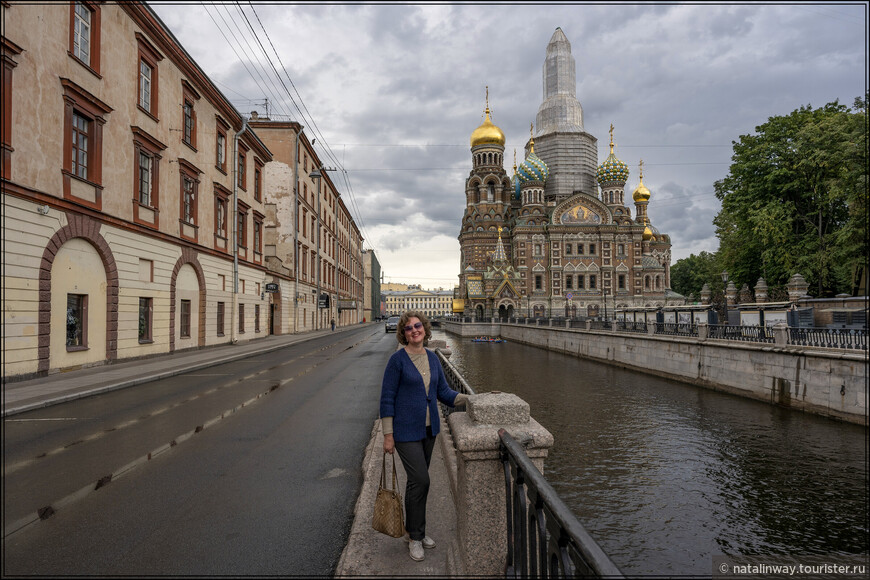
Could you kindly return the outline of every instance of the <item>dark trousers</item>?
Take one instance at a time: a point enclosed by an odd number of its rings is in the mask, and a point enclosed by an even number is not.
[[[406,530],[412,540],[420,541],[424,539],[426,527],[426,505],[430,482],[428,470],[436,438],[431,432],[431,427],[427,427],[427,437],[423,440],[408,442],[396,442],[395,447],[400,457],[407,475],[407,481],[405,493]]]

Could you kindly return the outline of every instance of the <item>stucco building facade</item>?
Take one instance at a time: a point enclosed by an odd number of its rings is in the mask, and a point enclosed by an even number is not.
[[[80,2],[68,4],[1,3],[3,23],[2,237],[3,241],[3,381],[116,360],[142,357],[308,329],[318,324],[296,324],[298,287],[293,253],[280,243],[275,217],[282,202],[269,194],[285,177],[271,150],[192,59],[147,4]],[[362,300],[361,237],[340,202],[330,198],[326,203],[332,214],[321,234],[325,248],[318,263],[325,291],[334,293],[334,313],[323,313],[320,327],[328,326],[340,303],[349,306]],[[347,322],[361,319],[361,306],[354,315],[341,311]]]

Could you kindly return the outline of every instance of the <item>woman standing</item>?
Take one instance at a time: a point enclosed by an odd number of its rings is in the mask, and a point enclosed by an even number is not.
[[[435,541],[426,535],[426,504],[430,482],[428,470],[436,438],[440,430],[440,418],[436,401],[452,406],[465,403],[468,397],[451,389],[448,385],[437,356],[424,346],[431,337],[431,326],[426,316],[419,312],[409,311],[402,315],[397,328],[397,340],[404,347],[391,356],[384,373],[380,405],[380,414],[384,436],[384,452],[392,454],[397,450],[407,475],[405,495],[406,539],[409,543],[410,557],[418,562],[424,559],[424,548],[435,548]]]

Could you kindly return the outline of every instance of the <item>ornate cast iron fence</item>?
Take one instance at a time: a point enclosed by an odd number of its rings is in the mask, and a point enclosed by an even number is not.
[[[644,321],[628,321],[620,320],[617,324],[617,330],[625,331],[630,332],[638,332],[647,333],[647,323]]]
[[[788,328],[788,344],[818,347],[867,350],[867,333],[866,329],[809,328]]]
[[[596,577],[623,578],[622,573],[589,534],[560,498],[529,458],[520,444],[503,429],[499,429],[501,458],[505,473],[508,547],[505,576],[515,578],[538,577]]]
[[[774,343],[775,339],[772,330],[759,326],[742,326],[720,325],[709,325],[709,338],[751,342]]]
[[[663,323],[656,323],[656,334],[682,336],[698,336],[698,331],[697,326],[693,323],[681,323],[665,322]]]

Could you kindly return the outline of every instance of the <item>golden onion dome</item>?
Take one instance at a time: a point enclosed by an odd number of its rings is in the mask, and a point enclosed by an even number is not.
[[[643,161],[641,159],[640,164],[640,176],[639,174],[640,183],[638,187],[634,190],[633,194],[633,198],[635,203],[642,202],[647,202],[649,199],[651,194],[649,190],[644,185],[642,180],[643,178],[643,174],[642,169],[643,165]]]
[[[486,144],[494,144],[504,146],[505,142],[505,136],[501,129],[492,123],[490,119],[490,109],[487,107],[485,111],[486,116],[484,121],[471,135],[470,141],[471,147]]]
[[[647,226],[644,231],[643,234],[643,240],[645,241],[649,241],[653,236],[653,234],[649,226]]]

